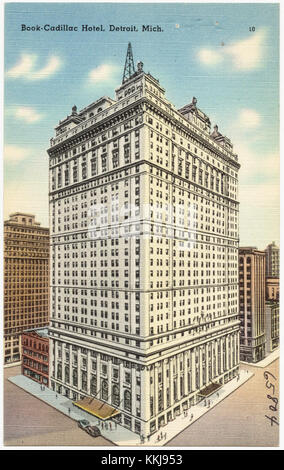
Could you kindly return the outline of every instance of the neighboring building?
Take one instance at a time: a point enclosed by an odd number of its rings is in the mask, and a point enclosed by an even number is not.
[[[266,354],[269,354],[275,350],[279,345],[279,326],[280,328],[279,321],[279,301],[268,300],[270,301],[266,301],[265,308],[265,320],[266,342]]]
[[[22,374],[41,384],[48,386],[49,376],[49,347],[48,328],[36,328],[38,329],[27,330],[22,333]]]
[[[240,344],[240,359],[247,362],[257,362],[265,357],[265,252],[257,250],[255,247],[240,247],[239,252],[239,294],[240,298],[239,302],[241,327],[240,331],[241,335]]]
[[[276,245],[274,241],[270,244],[269,244],[265,250],[266,256],[266,276],[269,277],[274,277],[279,278],[280,255],[280,250]]]
[[[78,112],[76,107],[72,107],[72,114],[59,122],[49,147],[50,182],[51,262],[50,387],[74,400],[84,400],[84,396],[92,396],[94,403],[101,400],[108,403],[113,411],[109,415],[134,432],[147,436],[238,374],[239,365],[238,272],[238,222],[239,204],[237,200],[239,163],[230,140],[219,132],[216,125],[212,134],[210,120],[197,106],[197,100],[178,111],[165,97],[165,91],[157,79],[145,72],[141,63],[127,75],[117,90],[115,99],[103,97]]]
[[[279,280],[280,250],[273,241],[265,250],[266,256],[266,293],[265,316],[266,347],[266,354],[269,354],[275,350],[279,345]]]
[[[279,278],[272,278],[266,277],[266,300],[274,300],[279,301]]]
[[[266,354],[269,354],[275,350],[279,345],[279,330],[280,326],[279,324],[280,320],[279,315],[279,278],[275,277],[266,277],[266,293],[265,316],[265,322],[266,344]]]
[[[21,347],[20,340],[22,332],[28,328],[42,327],[48,324],[49,318],[49,229],[41,227],[35,220],[35,215],[20,213],[11,214],[9,220],[4,222],[4,346],[4,364],[21,361]]]
[[[279,280],[280,250],[273,241],[265,250],[266,256],[266,294],[265,317],[266,343],[266,354],[269,354],[275,350],[279,345]]]

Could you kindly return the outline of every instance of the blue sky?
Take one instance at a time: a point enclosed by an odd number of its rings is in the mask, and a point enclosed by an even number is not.
[[[48,164],[46,152],[56,124],[70,112],[74,103],[81,109],[104,94],[114,98],[114,89],[120,85],[128,42],[132,43],[135,64],[141,59],[144,63],[144,70],[159,79],[166,90],[166,97],[179,108],[190,102],[193,96],[197,97],[199,107],[210,116],[212,126],[217,123],[220,131],[229,137],[234,144],[242,167],[240,171],[240,245],[254,245],[262,249],[274,239],[279,244],[279,63],[279,8],[277,4],[209,4],[199,3],[187,4],[25,3],[5,4],[5,164],[4,168],[5,186],[4,217],[7,218],[9,213],[22,210],[34,213],[43,225],[48,225],[48,200],[47,196]],[[22,31],[22,23],[28,26],[61,25],[78,26],[78,32]],[[136,25],[140,32],[109,32],[108,24],[121,25]],[[82,25],[104,25],[106,32],[81,32]],[[164,32],[141,32],[142,24],[160,25]]]

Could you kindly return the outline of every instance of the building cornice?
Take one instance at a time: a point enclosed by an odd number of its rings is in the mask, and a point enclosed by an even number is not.
[[[146,104],[150,110],[155,109],[160,115],[164,115],[169,122],[174,121],[176,127],[182,129],[183,132],[188,133],[191,137],[195,139],[205,147],[209,148],[211,152],[215,154],[238,169],[240,168],[240,164],[223,153],[220,148],[217,148],[207,140],[192,129],[193,124],[191,123],[191,127],[180,121],[174,116],[177,112],[183,121],[185,120],[184,116],[175,109],[172,110],[172,114],[160,107],[150,99],[144,96],[122,109],[115,112],[111,115],[104,118],[100,123],[96,123],[86,129],[82,129],[76,136],[72,136],[54,146],[50,147],[47,151],[48,155],[53,157],[52,153],[56,154],[68,149],[75,145],[93,137],[100,132],[107,129],[110,125],[112,126],[119,122],[129,118],[128,112],[132,110],[134,115],[135,111],[135,108],[139,108],[141,105]]]
[[[226,161],[233,165],[238,169],[240,168],[240,164],[233,159],[224,154],[221,149],[217,148],[212,144],[197,133],[198,131],[194,132],[194,131],[191,127],[187,127],[185,123],[181,122],[173,115],[161,108],[155,103],[147,97],[144,97],[145,102],[147,103],[150,109],[156,109],[159,113],[165,115],[169,121],[174,121],[177,128],[181,129],[186,133],[187,133],[193,138],[200,142],[203,145],[208,148],[214,153]],[[183,120],[185,120],[184,116],[175,109],[174,109],[172,114],[178,113]],[[192,126],[194,124],[188,123]]]

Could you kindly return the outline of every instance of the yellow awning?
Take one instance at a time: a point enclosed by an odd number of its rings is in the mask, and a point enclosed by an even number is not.
[[[103,420],[106,420],[120,414],[120,411],[108,404],[93,397],[85,397],[77,402],[73,402],[74,405],[95,416]]]

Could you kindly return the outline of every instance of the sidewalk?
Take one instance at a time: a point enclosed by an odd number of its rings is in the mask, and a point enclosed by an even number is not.
[[[266,367],[280,357],[280,348],[278,348],[270,354],[265,358],[263,360],[256,363],[248,362],[241,361],[240,363],[246,365],[252,366],[255,367],[259,367],[263,368]]]
[[[239,379],[235,378],[220,388],[217,392],[213,394],[207,399],[192,407],[188,411],[188,415],[186,416],[182,413],[180,416],[176,417],[174,421],[170,422],[157,432],[151,436],[150,441],[139,445],[150,446],[162,446],[171,440],[189,426],[199,419],[222,401],[251,378],[254,374],[246,370],[240,370]],[[162,432],[166,437],[159,441],[158,442],[158,437]],[[210,407],[208,407],[208,402],[210,402]]]
[[[76,421],[83,419],[87,419],[91,425],[95,425],[99,427],[103,436],[110,441],[119,446],[144,446],[148,447],[157,446],[163,446],[186,428],[192,424],[224,399],[251,378],[255,374],[241,369],[239,379],[235,378],[223,386],[206,400],[202,400],[199,404],[192,407],[188,410],[187,417],[183,413],[171,422],[164,426],[143,443],[141,441],[139,436],[131,431],[111,421],[111,425],[112,429],[105,428],[105,424],[101,420],[74,406],[71,400],[57,393],[46,387],[41,391],[41,385],[22,375],[11,377],[8,380],[44,402],[58,410]],[[158,440],[158,436],[162,433],[164,438]]]
[[[34,381],[22,375],[11,377],[8,380],[37,398],[41,400],[64,414],[74,420],[77,421],[84,419],[88,420],[90,424],[98,426],[101,431],[102,436],[120,446],[120,440],[127,442],[131,445],[136,445],[140,440],[138,435],[127,429],[115,423],[112,420],[112,430],[102,429],[102,421],[94,416],[93,416],[81,409],[73,405],[72,401],[66,397],[59,394],[47,387],[43,390],[41,390],[41,385]]]

